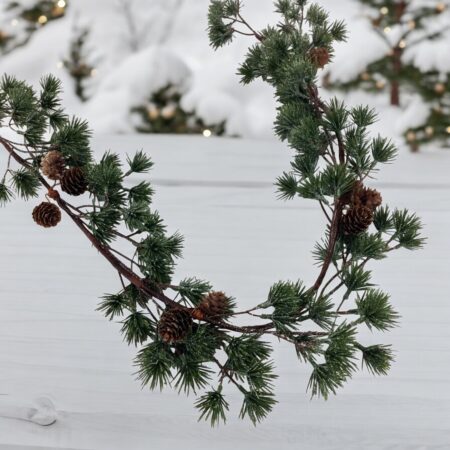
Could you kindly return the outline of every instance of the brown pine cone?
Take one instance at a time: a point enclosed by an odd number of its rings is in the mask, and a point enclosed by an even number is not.
[[[219,319],[223,317],[228,312],[229,306],[229,300],[226,295],[222,292],[212,292],[203,297],[203,298],[193,313],[194,318],[196,318],[200,320],[207,317],[208,318]]]
[[[323,68],[330,60],[330,55],[328,49],[324,47],[318,47],[311,49],[309,54],[312,61],[318,68]]]
[[[341,197],[341,203],[344,205],[348,205],[352,208],[356,206],[365,206],[374,210],[382,204],[382,199],[381,194],[377,191],[373,189],[365,187],[362,182],[358,180],[354,184],[352,190],[348,192]]]
[[[373,222],[374,218],[373,210],[369,207],[361,205],[357,205],[359,206],[354,206],[349,209],[346,214],[342,216],[341,224],[344,235],[357,235],[367,230]]]
[[[52,180],[59,180],[62,176],[64,172],[66,164],[65,160],[61,152],[55,150],[51,150],[44,156],[41,162],[40,166],[43,174],[48,178]]]
[[[379,206],[382,204],[382,198],[381,194],[377,191],[373,189],[368,188],[364,188],[361,194],[361,202],[366,206],[374,210]]]
[[[76,168],[71,168],[65,171],[61,179],[61,189],[65,192],[73,196],[77,196],[81,195],[86,192],[87,188],[87,182],[84,174],[82,169],[78,167],[74,167]]]
[[[56,205],[49,202],[42,202],[40,205],[36,206],[33,210],[32,216],[34,221],[39,225],[46,228],[55,227],[61,220],[61,213],[60,209]]]
[[[191,315],[188,311],[180,308],[174,308],[165,310],[160,318],[158,325],[158,333],[163,341],[170,344],[179,342],[184,340],[184,339],[191,329],[193,323]]]

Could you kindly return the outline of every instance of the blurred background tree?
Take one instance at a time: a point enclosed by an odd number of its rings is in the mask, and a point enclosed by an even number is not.
[[[60,19],[65,16],[69,0],[40,0],[36,1],[18,0],[8,2],[4,7],[3,12],[7,20],[3,25],[5,30],[0,29],[0,52],[4,54],[12,51],[16,48],[27,44],[33,34],[38,30],[49,22]]]
[[[421,123],[406,129],[404,135],[412,151],[418,151],[420,144],[435,141],[447,146],[450,142],[450,83],[449,72],[419,67],[411,57],[411,50],[423,42],[433,43],[439,40],[449,39],[450,18],[447,12],[449,6],[446,2],[383,0],[359,0],[363,5],[372,29],[386,44],[386,53],[380,58],[376,57],[362,72],[357,73],[353,79],[343,82],[330,82],[326,78],[325,83],[328,87],[347,90],[362,89],[373,92],[388,93],[392,106],[405,107],[404,96],[413,93],[419,94],[425,104],[428,111]],[[430,52],[438,53],[441,51],[439,45],[430,46]]]

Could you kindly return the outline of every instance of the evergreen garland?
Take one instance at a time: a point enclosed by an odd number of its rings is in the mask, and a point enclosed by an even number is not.
[[[389,296],[374,286],[368,262],[385,258],[390,252],[399,249],[417,249],[423,246],[420,219],[408,212],[379,206],[380,194],[362,185],[379,165],[392,161],[396,149],[386,138],[369,138],[368,128],[375,120],[375,113],[365,106],[349,108],[335,99],[327,103],[320,99],[316,85],[319,61],[312,50],[319,48],[331,58],[333,42],[345,40],[345,28],[342,22],[330,22],[327,13],[316,4],[307,7],[307,0],[281,0],[274,2],[282,20],[276,25],[256,32],[242,16],[240,2],[236,0],[213,0],[209,10],[209,32],[212,44],[216,48],[228,43],[238,34],[250,35],[256,39],[239,71],[245,84],[259,77],[274,87],[279,104],[275,130],[280,139],[287,142],[295,154],[291,167],[277,182],[281,198],[287,199],[301,197],[317,201],[328,223],[323,240],[316,244],[314,255],[320,267],[317,279],[310,285],[305,281],[276,281],[259,305],[241,311],[230,294],[215,291],[209,282],[191,277],[176,283],[173,279],[176,261],[182,254],[183,238],[179,233],[169,234],[162,219],[151,204],[153,189],[148,180],[132,185],[129,176],[135,173],[147,173],[152,167],[152,162],[142,150],[122,163],[118,155],[107,152],[96,162],[89,147],[90,132],[86,122],[66,117],[59,102],[60,84],[52,75],[43,79],[39,94],[25,83],[5,75],[0,85],[0,115],[2,127],[11,127],[18,135],[13,141],[1,133],[0,144],[8,155],[7,167],[0,181],[0,202],[7,203],[16,195],[27,199],[39,197],[42,187],[49,203],[62,210],[120,275],[122,290],[103,296],[98,309],[110,320],[121,320],[124,341],[139,348],[135,362],[138,379],[151,390],[171,386],[180,391],[198,394],[196,405],[202,418],[214,425],[225,420],[229,407],[224,384],[228,383],[242,395],[241,417],[256,423],[266,417],[276,403],[274,383],[276,377],[271,340],[291,346],[300,360],[310,365],[312,370],[308,386],[312,395],[326,398],[344,385],[358,369],[358,361],[372,374],[386,374],[393,359],[393,352],[388,345],[366,345],[358,339],[361,326],[383,331],[396,325],[399,317],[389,302]],[[85,176],[87,192],[79,202],[60,192],[60,181],[47,179],[42,172],[54,158],[58,160],[58,170],[68,171],[77,168],[77,187],[80,174]],[[371,208],[373,222],[367,230],[348,235],[342,231],[341,221],[353,208]],[[40,206],[35,220],[53,227],[59,218],[48,205]],[[65,160],[62,166],[59,157],[42,159],[50,152],[58,151]]]

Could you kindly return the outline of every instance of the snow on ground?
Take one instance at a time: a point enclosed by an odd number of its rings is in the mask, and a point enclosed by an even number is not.
[[[275,361],[280,376],[276,384],[279,403],[271,416],[257,428],[237,419],[240,397],[230,389],[231,411],[228,424],[212,431],[206,423],[198,423],[193,397],[188,399],[166,389],[161,393],[142,390],[133,377],[133,357],[136,352],[121,341],[118,324],[108,323],[95,309],[99,296],[118,287],[116,275],[67,219],[53,230],[40,229],[30,219],[33,203],[16,202],[0,212],[0,403],[14,401],[27,404],[35,396],[48,395],[55,403],[60,420],[49,428],[0,417],[0,450],[93,450],[196,449],[283,450],[292,449],[361,450],[448,449],[450,445],[450,333],[448,325],[450,319],[448,258],[450,247],[447,230],[450,217],[449,153],[410,154],[404,151],[396,165],[389,166],[372,185],[382,191],[385,201],[393,206],[412,208],[422,217],[429,240],[425,250],[415,253],[403,251],[382,262],[373,263],[374,281],[390,293],[402,316],[401,327],[385,335],[363,331],[363,343],[393,343],[397,360],[388,377],[376,378],[361,372],[338,395],[327,402],[311,399],[305,392],[310,368],[298,362],[292,348],[275,342]],[[156,163],[152,178],[157,188],[156,205],[172,230],[178,229],[186,235],[185,257],[178,266],[177,277],[194,275],[211,280],[216,287],[236,296],[242,307],[253,305],[267,294],[270,284],[280,279],[303,279],[310,283],[316,274],[310,251],[315,240],[321,237],[324,221],[314,202],[298,200],[286,203],[276,200],[272,181],[288,166],[289,152],[274,141],[136,136],[96,136],[95,147],[98,152],[108,149],[123,153],[142,148],[152,154]]]

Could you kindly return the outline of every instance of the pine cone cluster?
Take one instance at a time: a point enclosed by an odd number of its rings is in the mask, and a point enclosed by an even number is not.
[[[198,306],[194,309],[193,314],[194,318],[201,320],[206,318],[219,319],[223,317],[228,312],[229,306],[229,300],[227,296],[222,292],[210,292],[209,294],[205,295]]]
[[[59,180],[62,176],[65,170],[66,164],[65,160],[61,152],[57,150],[51,150],[44,156],[41,162],[41,169],[43,174],[47,177],[52,180]]]
[[[170,344],[183,341],[191,329],[193,323],[191,315],[187,310],[179,308],[173,308],[165,310],[160,318],[158,325],[158,332],[162,340],[166,343]]]
[[[32,214],[33,220],[39,225],[46,228],[55,227],[61,220],[61,213],[60,209],[56,205],[49,202],[43,202],[34,208]]]
[[[42,172],[45,176],[52,180],[59,180],[61,184],[61,189],[65,192],[73,196],[79,196],[86,192],[88,185],[82,168],[76,167],[66,169],[66,162],[62,153],[57,150],[50,150],[43,158],[40,165]]]
[[[327,48],[323,47],[318,47],[311,49],[309,53],[311,60],[318,68],[323,68],[330,60],[330,54]]]
[[[345,209],[344,215],[342,217],[341,224],[342,230],[345,235],[357,235],[367,230],[373,222],[375,209],[382,204],[382,198],[379,192],[373,189],[366,188],[361,181],[357,181],[350,192],[344,195],[341,199]]]
[[[86,192],[88,185],[84,173],[82,169],[78,167],[74,167],[66,170],[61,178],[61,189],[68,194],[73,196],[77,196],[81,195]]]

